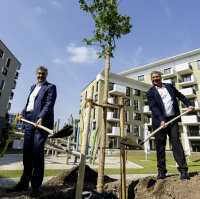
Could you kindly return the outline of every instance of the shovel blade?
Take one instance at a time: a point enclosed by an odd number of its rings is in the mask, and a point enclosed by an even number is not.
[[[56,133],[52,135],[49,135],[48,138],[60,138],[64,137],[69,136],[73,133],[73,126],[69,125],[66,126],[62,129],[60,130]]]

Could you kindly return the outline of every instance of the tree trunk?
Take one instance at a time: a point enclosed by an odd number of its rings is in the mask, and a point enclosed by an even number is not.
[[[101,133],[100,131],[101,135],[100,149],[99,158],[99,167],[98,171],[97,188],[97,192],[101,193],[103,192],[104,178],[104,172],[105,156],[106,138],[106,127],[107,113],[107,109],[108,108],[104,107],[102,113],[102,114]],[[105,70],[104,79],[104,89],[103,104],[107,104],[108,98],[109,79],[110,63],[110,53],[109,50],[106,56]]]

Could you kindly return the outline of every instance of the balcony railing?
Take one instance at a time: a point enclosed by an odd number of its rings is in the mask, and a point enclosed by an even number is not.
[[[189,74],[193,72],[192,69],[192,68],[188,63],[184,63],[184,64],[177,65],[176,68],[176,72],[181,75]]]
[[[196,115],[189,115],[187,116],[182,116],[181,119],[183,124],[194,125],[198,125],[200,122],[200,117]]]
[[[123,86],[116,84],[115,84],[111,87],[110,86],[110,90],[109,93],[113,95],[121,96],[126,94],[126,88],[127,87]]]
[[[175,83],[172,79],[169,79],[161,81],[164,83],[168,83],[174,85],[175,87]]]
[[[144,114],[151,115],[151,112],[149,106],[143,106],[143,112]]]
[[[112,128],[108,128],[108,132],[107,135],[113,137],[119,137],[120,135],[120,127],[110,127]]]
[[[192,88],[187,88],[179,90],[180,92],[188,98],[192,98],[196,97],[196,91]]]
[[[111,112],[107,112],[107,119],[108,121],[119,122],[119,114],[118,114]]]
[[[175,76],[176,76],[176,72],[172,67],[171,69],[165,70],[164,69],[164,74],[162,75],[163,79],[167,78],[171,78]]]
[[[179,85],[182,86],[191,86],[197,84],[197,81],[195,77],[193,76],[195,75],[192,75],[187,78],[185,78],[179,79]]]

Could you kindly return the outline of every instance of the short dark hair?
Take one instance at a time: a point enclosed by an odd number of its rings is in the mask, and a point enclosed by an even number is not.
[[[36,72],[39,70],[46,71],[47,75],[48,73],[48,69],[47,68],[43,66],[39,66],[36,70]]]
[[[162,73],[159,71],[152,71],[151,74],[151,78],[152,76],[152,75],[158,73],[160,77],[162,77]]]

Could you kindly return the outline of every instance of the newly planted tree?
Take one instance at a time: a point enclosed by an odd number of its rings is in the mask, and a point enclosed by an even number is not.
[[[96,45],[100,47],[98,54],[99,58],[105,58],[105,70],[104,85],[103,106],[103,110],[101,128],[101,138],[99,158],[98,180],[97,183],[97,190],[100,194],[103,192],[104,176],[105,153],[106,141],[106,125],[107,107],[106,107],[108,99],[109,80],[110,62],[110,58],[114,57],[112,52],[115,50],[116,46],[115,40],[121,38],[121,36],[129,33],[132,27],[130,23],[130,17],[125,15],[123,16],[119,13],[118,9],[119,3],[117,0],[79,0],[80,6],[82,10],[91,14],[93,19],[95,23],[95,29],[93,32],[93,37],[90,39],[84,39],[83,41],[87,43],[87,45]]]

